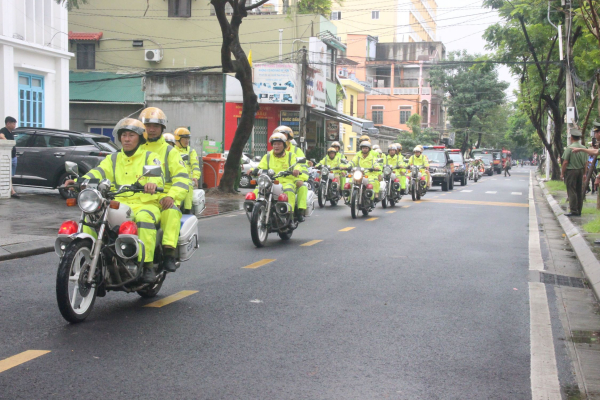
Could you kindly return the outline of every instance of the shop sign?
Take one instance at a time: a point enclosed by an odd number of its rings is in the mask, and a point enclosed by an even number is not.
[[[309,67],[307,68],[306,85],[306,104],[310,107],[324,112],[326,104],[326,66],[328,62],[327,47],[322,41],[315,37],[310,37],[309,44]]]
[[[268,64],[260,64],[254,64],[254,78],[253,82],[255,94],[257,95],[259,103],[278,104],[300,104],[300,98],[301,92],[298,86],[298,82],[300,82],[300,76],[299,65],[290,63]]]
[[[284,125],[290,127],[294,133],[294,136],[299,136],[299,127],[300,115],[299,111],[295,111],[281,110],[280,113],[280,125]]]
[[[338,121],[330,120],[326,120],[326,130],[327,140],[330,141],[339,141],[339,123]]]

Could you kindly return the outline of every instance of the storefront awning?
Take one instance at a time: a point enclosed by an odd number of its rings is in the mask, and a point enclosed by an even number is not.
[[[321,111],[310,109],[310,113],[311,113],[330,120],[334,120],[344,124],[350,125],[353,127],[353,131],[359,133],[377,134],[379,131],[374,125],[372,121],[355,117],[349,116],[331,108],[327,107],[325,111]]]

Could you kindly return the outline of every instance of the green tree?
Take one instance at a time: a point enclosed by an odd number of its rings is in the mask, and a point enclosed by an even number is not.
[[[331,14],[331,9],[334,1],[330,0],[299,0],[297,4],[298,10],[298,14],[317,14],[329,17],[328,16]],[[338,0],[334,2],[340,5],[344,2],[342,0]]]
[[[491,64],[486,64],[474,66],[477,56],[468,54],[465,50],[450,53],[445,64],[432,69],[430,78],[432,87],[440,89],[447,94],[445,102],[448,108],[448,113],[453,127],[462,134],[461,152],[465,153],[470,144],[470,134],[473,129],[477,137],[476,146],[481,147],[483,135],[480,129],[480,122],[489,111],[505,101],[505,91],[510,84],[499,81],[497,72]]]
[[[55,0],[57,4],[65,5],[69,11],[75,8],[79,9],[79,5],[86,4],[88,4],[88,0]]]

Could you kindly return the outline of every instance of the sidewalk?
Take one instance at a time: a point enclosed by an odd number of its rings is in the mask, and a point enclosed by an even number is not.
[[[64,199],[55,190],[38,189],[18,187],[17,190],[22,197],[18,199],[0,199],[0,261],[34,255],[54,251],[54,244],[58,229],[64,220],[78,220],[81,212],[79,207],[67,207]],[[224,199],[211,197],[206,198],[206,209],[201,218],[207,218],[243,209],[244,195]]]

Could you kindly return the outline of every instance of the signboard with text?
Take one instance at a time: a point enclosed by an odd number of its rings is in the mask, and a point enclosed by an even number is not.
[[[326,130],[327,140],[330,141],[339,141],[339,123],[338,121],[330,120],[326,120]]]
[[[280,113],[280,125],[284,125],[290,127],[294,133],[294,136],[299,136],[299,127],[300,115],[299,111],[293,111],[281,110]]]
[[[310,37],[308,61],[309,65],[307,69],[306,84],[306,106],[319,110],[324,111],[326,104],[326,66],[328,62],[327,47],[322,41],[315,37]]]
[[[254,81],[253,79],[254,90],[258,98],[258,103],[279,104],[300,104],[301,90],[299,89],[300,75],[299,65],[291,63],[265,64],[254,64]]]

